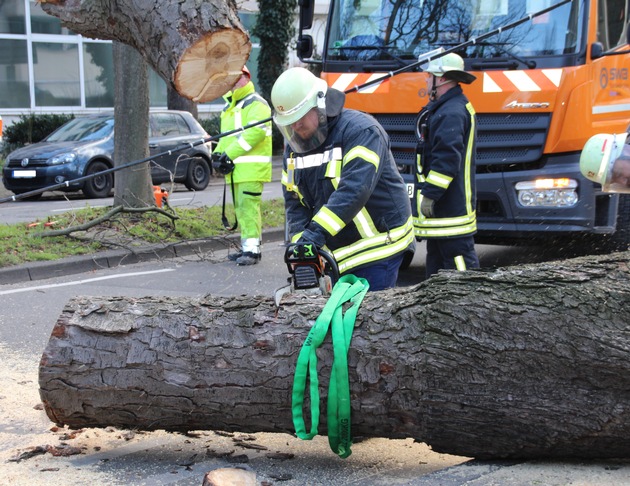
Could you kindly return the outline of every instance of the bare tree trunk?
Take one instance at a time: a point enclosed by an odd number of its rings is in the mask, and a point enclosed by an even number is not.
[[[167,105],[168,109],[173,110],[177,110],[188,111],[198,120],[198,108],[197,104],[191,100],[180,95],[170,84],[167,88]]]
[[[352,403],[352,430],[355,436],[408,437],[427,443],[438,452],[484,458],[580,457],[591,458],[630,457],[630,333],[628,307],[630,300],[630,252],[485,271],[441,273],[417,286],[367,294],[359,313],[348,357]],[[207,297],[199,298],[77,298],[68,303],[56,324],[40,365],[40,389],[46,412],[52,421],[74,427],[113,425],[141,429],[292,432],[291,389],[297,354],[325,299],[291,296],[277,313],[270,297]],[[320,384],[326,385],[330,372],[331,347],[328,339],[319,351]]]
[[[59,18],[65,26],[87,37],[113,40],[135,47],[162,78],[182,95],[196,102],[205,102],[218,98],[231,89],[241,73],[241,68],[247,60],[251,49],[250,38],[238,18],[236,0],[114,0],[110,1],[52,0],[41,0],[44,12]]]
[[[115,81],[115,125],[114,139],[115,150],[114,161],[117,166],[148,157],[149,106],[148,67],[138,52],[133,48],[116,41],[113,46]],[[151,176],[148,162],[115,172],[115,187],[114,206],[121,205],[134,208],[154,205]]]

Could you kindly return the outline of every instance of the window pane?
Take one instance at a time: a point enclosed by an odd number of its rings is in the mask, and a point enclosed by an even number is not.
[[[39,3],[40,2],[30,1],[31,29],[32,33],[51,34],[59,34],[66,35],[75,33],[62,26],[59,19],[44,12]]]
[[[0,39],[0,108],[30,108],[30,99],[28,74],[27,44],[25,40],[4,40]]]
[[[86,107],[114,107],[114,76],[112,47],[112,43],[90,43],[86,42],[84,45],[84,68],[85,90],[85,99]]]
[[[33,54],[35,90],[35,98],[36,106],[80,106],[80,89],[79,72],[78,45],[61,43],[33,43]]]
[[[151,132],[151,136],[156,137],[161,137],[169,135],[176,135],[180,133],[180,128],[178,125],[175,115],[162,113],[151,114],[150,120]]]
[[[165,81],[149,66],[148,78],[149,82],[149,91],[150,107],[167,107],[167,89]]]
[[[0,1],[0,33],[21,34],[25,34],[26,31],[25,26],[25,13],[23,0],[6,0],[4,1]]]

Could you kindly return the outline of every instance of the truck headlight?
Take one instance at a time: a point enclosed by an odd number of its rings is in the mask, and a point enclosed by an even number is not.
[[[77,157],[76,153],[71,152],[69,153],[59,154],[48,159],[48,164],[51,165],[67,164],[75,161]]]
[[[515,187],[518,195],[518,200],[520,204],[526,207],[571,207],[578,203],[578,195],[576,191],[578,184],[576,180],[565,178],[559,178],[557,179],[542,179],[531,181],[525,181],[517,183]]]

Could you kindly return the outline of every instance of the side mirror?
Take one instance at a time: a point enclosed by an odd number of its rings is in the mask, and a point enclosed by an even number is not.
[[[591,50],[590,55],[591,55],[591,59],[596,59],[601,58],[604,52],[604,47],[602,43],[598,42],[594,42],[591,46]]]
[[[296,48],[297,54],[300,60],[304,61],[304,59],[312,58],[313,52],[313,40],[312,36],[303,34],[298,37]]]
[[[314,0],[299,0],[300,15],[299,20],[299,25],[300,31],[309,29],[312,27],[314,16]]]

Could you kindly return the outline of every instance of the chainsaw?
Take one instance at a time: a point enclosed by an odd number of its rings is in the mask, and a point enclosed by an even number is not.
[[[319,295],[329,295],[334,284],[339,278],[338,266],[332,255],[325,251],[316,247],[313,243],[292,243],[287,246],[284,258],[289,273],[288,284],[276,290],[274,297],[276,307],[279,307],[282,296],[287,293],[301,292]]]

